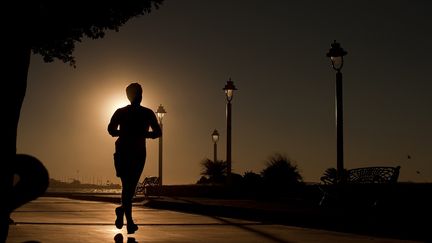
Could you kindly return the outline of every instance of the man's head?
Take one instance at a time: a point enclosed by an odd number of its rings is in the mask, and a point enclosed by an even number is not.
[[[140,84],[136,83],[131,83],[131,84],[127,86],[126,90],[127,96],[132,105],[138,105],[141,103],[142,97],[142,88]]]

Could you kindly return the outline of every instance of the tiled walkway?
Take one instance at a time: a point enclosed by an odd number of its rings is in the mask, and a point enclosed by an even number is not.
[[[348,242],[415,242],[413,241],[400,241],[392,239],[377,238],[320,230],[302,228],[234,219],[207,216],[177,212],[168,210],[149,209],[139,204],[135,205],[134,210],[135,221],[139,226],[139,230],[134,235],[128,235],[126,229],[118,230],[114,225],[115,216],[114,212],[115,204],[103,202],[87,201],[50,197],[42,197],[20,208],[13,213],[12,217],[16,224],[10,226],[8,243],[23,242],[41,242],[45,243],[56,242],[135,242],[235,242]]]

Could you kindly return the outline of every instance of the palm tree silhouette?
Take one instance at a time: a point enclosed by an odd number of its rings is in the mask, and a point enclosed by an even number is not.
[[[324,175],[320,178],[323,183],[326,184],[336,184],[337,182],[337,169],[332,167],[325,170]]]
[[[208,178],[208,182],[211,183],[217,184],[224,183],[227,175],[227,163],[224,161],[215,161],[208,159],[204,159],[201,163],[201,164],[203,168],[201,174],[201,175],[209,177]]]

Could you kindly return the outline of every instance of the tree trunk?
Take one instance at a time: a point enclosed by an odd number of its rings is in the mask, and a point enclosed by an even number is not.
[[[31,47],[22,44],[22,40],[15,42],[12,40],[9,45],[4,45],[3,59],[4,61],[2,70],[1,97],[2,114],[1,118],[2,122],[3,140],[0,150],[0,194],[2,198],[0,201],[0,241],[7,237],[9,216],[10,212],[10,202],[13,183],[13,169],[16,153],[17,131],[21,108],[26,93],[27,79],[31,53]],[[14,37],[6,36],[9,39]]]

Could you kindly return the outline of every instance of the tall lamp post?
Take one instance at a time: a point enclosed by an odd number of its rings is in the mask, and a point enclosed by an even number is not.
[[[223,89],[225,91],[227,103],[226,113],[227,123],[227,140],[226,147],[227,145],[226,152],[226,156],[227,170],[228,180],[231,176],[231,167],[232,169],[231,163],[232,165],[231,156],[231,110],[232,108],[231,103],[233,96],[234,91],[237,90],[233,82],[230,77]]]
[[[212,134],[212,138],[214,145],[214,162],[217,162],[217,143],[219,139],[219,134],[217,130],[215,129]]]
[[[348,53],[341,48],[340,44],[335,41],[331,46],[326,56],[330,58],[333,68],[336,72],[336,110],[337,144],[337,172],[338,182],[344,182],[345,178],[344,177],[344,160],[343,155],[344,157],[343,148],[343,112],[342,79],[342,75],[341,70],[343,66],[344,62],[343,57]]]
[[[158,170],[159,182],[160,186],[162,186],[162,159],[163,153],[162,153],[163,135],[163,131],[162,134],[159,138],[159,172]],[[157,110],[156,113],[157,117],[158,117],[161,130],[163,130],[163,125],[162,121],[165,114],[167,113],[162,105],[160,105]]]

